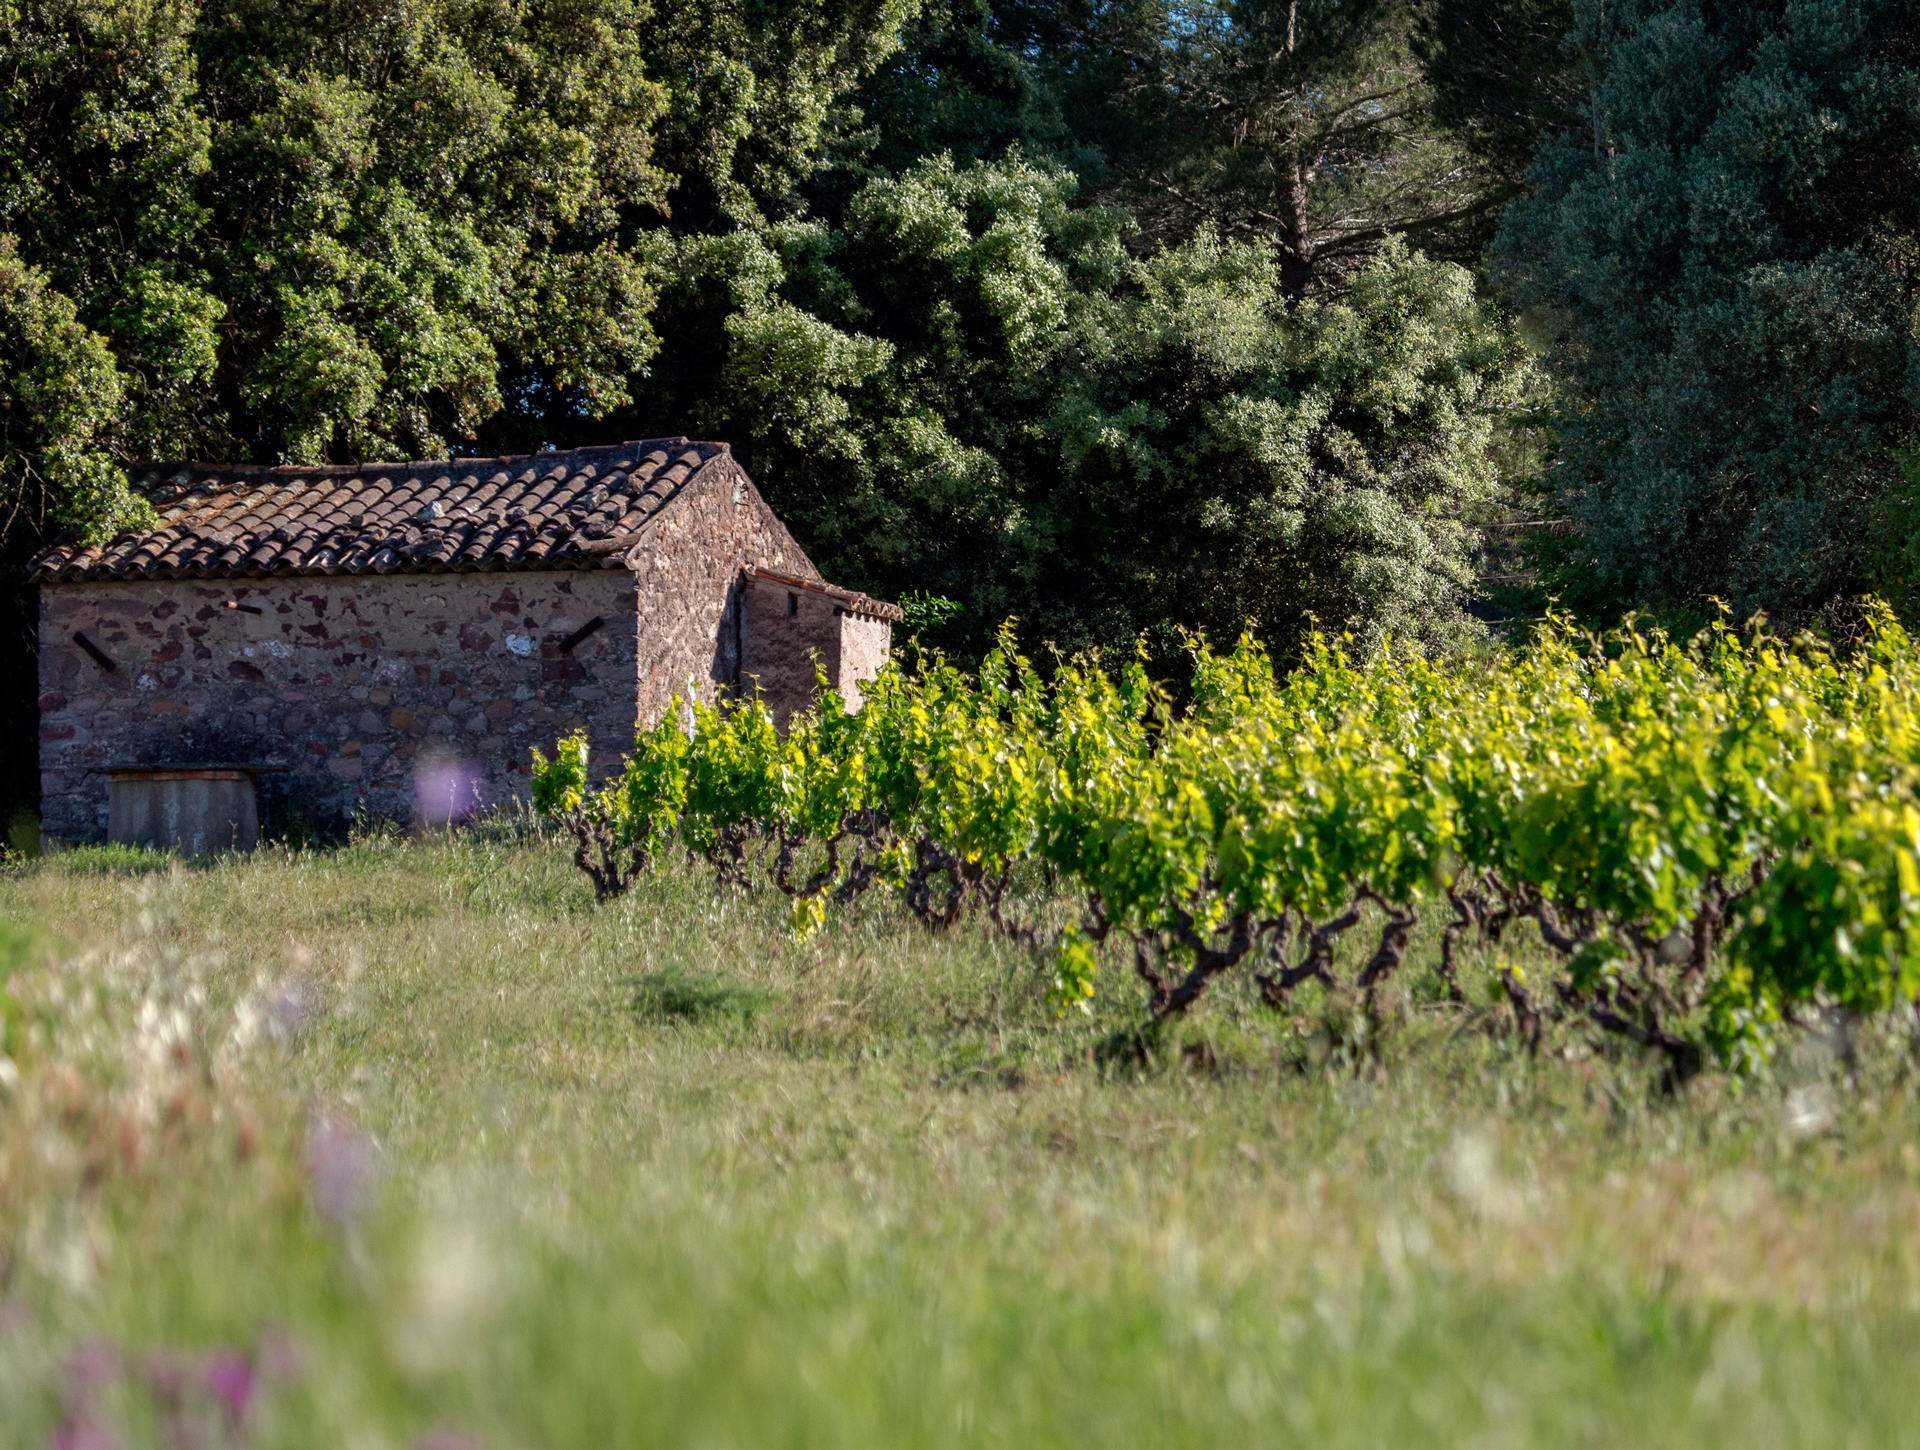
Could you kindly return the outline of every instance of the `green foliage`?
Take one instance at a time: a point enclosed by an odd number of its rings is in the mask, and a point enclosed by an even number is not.
[[[578,730],[558,741],[553,759],[549,760],[537,747],[533,749],[529,776],[532,802],[536,811],[545,816],[564,816],[582,803],[588,779],[588,745],[585,730]]]
[[[1071,1009],[1087,1011],[1096,991],[1099,963],[1095,945],[1081,932],[1071,929],[1062,933],[1054,949],[1053,973],[1048,988],[1048,1002],[1059,1016]]]
[[[45,274],[21,261],[15,238],[0,233],[0,420],[0,482],[18,502],[39,511],[52,501],[54,523],[92,535],[108,534],[152,520],[151,506],[132,495],[111,454],[117,415],[126,383],[104,339],[79,322],[74,302],[51,287]]]
[[[801,224],[685,254],[726,308],[726,401],[662,377],[656,411],[693,410],[702,431],[733,438],[769,497],[841,578],[885,594],[931,591],[965,605],[973,650],[986,647],[985,622],[1017,613],[1064,649],[1126,647],[1144,629],[1169,656],[1174,622],[1235,635],[1252,615],[1279,651],[1292,652],[1310,616],[1376,644],[1389,633],[1429,646],[1457,637],[1475,538],[1469,522],[1500,485],[1489,451],[1494,429],[1528,387],[1529,365],[1509,327],[1477,302],[1468,273],[1391,242],[1355,273],[1340,299],[1289,303],[1282,254],[1267,241],[1225,241],[1208,231],[1181,247],[1131,257],[1129,221],[1115,210],[1073,207],[1077,183],[1066,169],[1020,158],[960,167],[940,157],[865,184],[847,204],[841,229]],[[666,300],[697,310],[699,290],[687,279]]]
[[[1558,494],[1604,576],[1630,597],[1654,604],[1692,604],[1705,593],[1800,620],[1873,581],[1877,528],[1904,490],[1898,458],[1920,427],[1920,338],[1911,301],[1920,204],[1910,178],[1920,157],[1920,80],[1915,9],[1901,0],[1817,0],[1795,5],[1580,1],[1569,38],[1593,72],[1588,125],[1556,134],[1538,153],[1528,195],[1507,212],[1495,256],[1562,389]]]
[[[1482,246],[1497,205],[1511,189],[1514,168],[1481,144],[1480,133],[1445,124],[1430,77],[1434,58],[1415,49],[1431,5],[1391,0],[1219,0],[1171,6],[1162,0],[938,1],[903,36],[902,52],[864,87],[858,102],[870,130],[849,136],[837,166],[815,185],[836,220],[845,179],[903,175],[923,159],[946,153],[961,161],[995,161],[1014,148],[1066,164],[1095,201],[1127,206],[1156,245],[1178,245],[1205,229],[1274,246],[1289,296],[1340,292],[1348,274],[1392,234],[1409,235],[1434,254],[1469,262]]]
[[[799,190],[826,151],[855,118],[847,109],[848,96],[898,46],[901,27],[919,8],[909,0],[860,0],[831,4],[803,0],[745,3],[741,0],[662,0],[649,27],[648,71],[662,78],[670,100],[661,128],[661,160],[679,183],[674,212],[686,232],[724,234],[737,227],[791,216],[803,205]]]
[[[923,631],[932,631],[952,622],[964,614],[964,607],[955,600],[921,591],[907,591],[898,601],[907,630],[916,635]]]
[[[1543,136],[1586,130],[1592,119],[1591,57],[1583,50],[1571,0],[1436,0],[1416,17],[1413,47],[1433,95],[1433,119],[1460,139],[1505,196],[1518,192]]]
[[[198,456],[282,463],[435,456],[491,438],[536,448],[553,418],[580,423],[618,408],[657,347],[650,314],[674,244],[658,230],[677,186],[696,222],[732,227],[785,207],[823,142],[836,98],[888,52],[905,12],[899,4],[731,6],[616,0],[259,5],[252,0],[61,0],[51,5],[0,5],[0,45],[9,73],[0,116],[0,341],[8,371],[2,486],[60,526],[98,537],[143,521],[118,472],[129,458]]]
[[[12,1092],[18,1080],[10,1074],[17,1072],[18,1062],[27,1045],[22,1027],[23,1019],[20,1002],[10,988],[12,978],[32,960],[38,943],[35,932],[17,926],[0,917],[0,1065],[0,1091]]]
[[[1879,501],[1871,533],[1865,545],[1865,574],[1876,595],[1887,600],[1901,619],[1912,622],[1920,619],[1920,448],[1896,456],[1899,475]]]
[[[694,705],[690,735],[675,714],[640,738],[608,805],[657,851],[673,828],[742,884],[750,842],[777,844],[776,881],[795,898],[795,931],[817,931],[831,906],[887,883],[926,921],[947,925],[972,901],[1050,962],[1050,1000],[1061,1013],[1094,997],[1104,942],[1127,939],[1155,1017],[1178,1016],[1223,972],[1247,963],[1273,1006],[1308,979],[1333,984],[1331,944],[1372,906],[1382,918],[1380,946],[1355,979],[1367,1002],[1399,966],[1418,915],[1443,903],[1452,915],[1442,973],[1457,992],[1452,948],[1468,929],[1493,936],[1526,918],[1564,965],[1546,982],[1508,971],[1501,984],[1521,1025],[1567,1014],[1661,1049],[1684,1077],[1708,1040],[1730,1056],[1766,1051],[1769,1025],[1813,1002],[1875,1012],[1920,995],[1920,654],[1881,607],[1856,658],[1712,627],[1685,645],[1641,629],[1593,640],[1552,622],[1528,650],[1492,668],[1461,670],[1384,650],[1362,661],[1316,636],[1300,669],[1280,679],[1250,635],[1225,656],[1194,643],[1191,703],[1176,712],[1137,662],[1117,675],[1070,662],[1044,682],[1005,633],[973,677],[936,657],[911,674],[889,667],[850,716],[831,691],[781,739],[758,701],[725,711]],[[1032,865],[1063,883],[1087,914],[1057,929],[1015,918],[1014,872]]]
[[[80,874],[111,876],[129,875],[138,876],[166,872],[183,860],[177,851],[110,843],[73,846],[57,852],[64,870]]]
[[[1502,193],[1482,159],[1437,123],[1433,91],[1413,44],[1426,6],[1404,0],[1213,0],[1183,5],[1137,3],[1061,8],[1081,18],[1074,46],[1039,64],[1063,94],[1072,130],[1100,148],[1102,192],[1131,206],[1151,234],[1167,241],[1185,240],[1204,228],[1273,244],[1288,297],[1339,290],[1349,272],[1396,234],[1469,260]]]
[[[959,161],[994,161],[1016,145],[1033,154],[1085,154],[1085,141],[1067,129],[1057,77],[1046,73],[1054,65],[1093,62],[1093,51],[1059,43],[1056,36],[1041,37],[1037,27],[1059,21],[1072,7],[1050,4],[1039,14],[1015,4],[991,4],[986,0],[928,0],[901,31],[900,49],[864,83],[857,98],[860,126],[844,135],[828,169],[810,187],[832,215],[845,196],[834,195],[836,184],[851,180],[854,188],[875,174],[899,175],[929,156],[949,154]]]

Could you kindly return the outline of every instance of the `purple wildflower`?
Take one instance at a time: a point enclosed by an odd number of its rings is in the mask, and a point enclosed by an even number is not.
[[[97,1391],[117,1378],[120,1372],[120,1354],[114,1346],[102,1340],[87,1340],[76,1346],[66,1361],[64,1372],[70,1403],[77,1406],[89,1405]]]
[[[255,1375],[253,1367],[245,1357],[231,1352],[216,1352],[205,1361],[202,1370],[202,1379],[207,1391],[220,1400],[224,1406],[231,1426],[238,1427],[245,1422],[255,1390]]]
[[[376,1166],[372,1142],[347,1118],[330,1115],[320,1120],[310,1135],[306,1156],[306,1167],[316,1209],[324,1217],[338,1224],[347,1224],[363,1214],[370,1203],[376,1179]]]
[[[122,1450],[121,1442],[113,1432],[90,1417],[84,1416],[64,1423],[55,1430],[47,1443],[47,1450]]]

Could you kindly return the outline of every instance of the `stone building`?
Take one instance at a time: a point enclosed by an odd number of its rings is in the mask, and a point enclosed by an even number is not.
[[[188,767],[239,767],[253,772],[267,829],[294,820],[325,831],[352,817],[445,819],[524,797],[530,748],[585,726],[597,774],[610,770],[676,694],[714,699],[757,686],[782,720],[811,696],[819,667],[850,705],[886,657],[897,609],[826,583],[724,445],[675,438],[514,458],[346,467],[187,467],[145,470],[134,482],[160,513],[160,528],[89,548],[57,544],[33,564],[40,597],[39,654],[43,831],[62,839],[99,839],[108,832],[108,774]]]

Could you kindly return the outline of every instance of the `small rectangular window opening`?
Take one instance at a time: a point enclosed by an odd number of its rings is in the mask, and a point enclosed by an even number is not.
[[[790,592],[787,596],[787,616],[791,618],[797,616],[798,610],[798,595]]]

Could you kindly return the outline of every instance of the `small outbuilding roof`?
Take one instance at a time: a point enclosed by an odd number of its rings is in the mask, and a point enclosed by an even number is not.
[[[891,622],[901,622],[905,615],[897,605],[877,600],[863,593],[840,588],[818,580],[750,565],[744,572],[748,579],[771,581],[797,591],[803,591],[827,597],[846,613],[866,616]]]
[[[273,467],[193,464],[135,469],[132,482],[161,515],[158,530],[121,536],[104,545],[55,544],[37,557],[30,573],[35,582],[587,568],[615,565],[640,529],[666,506],[701,468],[728,455],[727,445],[677,437],[515,457],[326,467]]]

